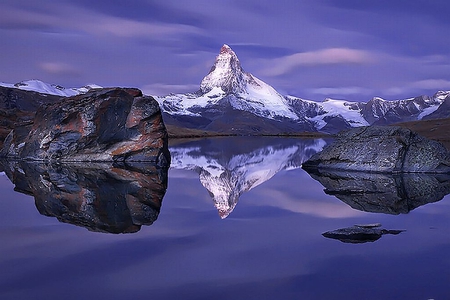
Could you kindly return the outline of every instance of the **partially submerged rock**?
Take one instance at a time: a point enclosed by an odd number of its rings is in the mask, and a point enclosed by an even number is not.
[[[158,103],[151,97],[142,95],[141,90],[128,88],[109,88],[93,90],[85,94],[63,99],[59,103],[40,106],[32,123],[16,127],[7,137],[0,155],[10,158],[40,161],[142,161],[149,161],[156,162],[160,165],[168,165],[170,161],[170,155],[168,149],[168,136],[162,118]]]
[[[373,172],[390,173],[412,172],[431,173],[450,173],[450,156],[448,150],[439,142],[427,139],[407,129],[398,127],[368,126],[370,127],[361,127],[342,132],[338,136],[335,142],[325,147],[323,151],[316,154],[303,164],[303,168],[307,170],[316,169],[328,169]]]
[[[360,243],[373,242],[379,239],[383,235],[388,234],[392,234],[397,235],[405,230],[390,230],[381,228],[381,224],[377,223],[376,224],[356,225],[349,227],[326,232],[322,234],[325,237],[339,240],[345,243]]]

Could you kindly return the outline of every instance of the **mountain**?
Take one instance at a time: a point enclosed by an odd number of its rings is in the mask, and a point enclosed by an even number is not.
[[[293,96],[283,96],[272,87],[253,75],[244,71],[236,54],[228,45],[223,45],[210,71],[202,80],[198,91],[185,94],[172,94],[162,97],[155,97],[162,107],[166,124],[182,127],[213,131],[220,133],[243,134],[296,133],[303,131],[319,131],[329,133],[334,133],[347,128],[371,125],[385,125],[401,122],[417,120],[450,114],[450,110],[447,105],[439,109],[446,99],[450,102],[450,91],[439,91],[433,96],[419,96],[411,99],[389,101],[376,97],[367,102],[354,102],[326,98],[322,103]]]
[[[298,97],[282,95],[271,86],[244,70],[235,52],[227,45],[223,45],[209,73],[203,78],[197,91],[184,94],[171,94],[163,97],[153,96],[159,103],[162,110],[165,124],[172,128],[192,129],[216,134],[235,135],[271,135],[294,134],[305,132],[314,132],[335,133],[348,128],[371,125],[387,125],[395,123],[450,117],[450,91],[439,91],[433,96],[418,96],[413,98],[390,101],[375,97],[366,102],[354,102],[327,98],[322,102],[307,100]],[[30,80],[14,84],[0,83],[0,87],[26,91],[33,91],[45,95],[64,97],[85,93],[91,89],[100,87],[95,85],[69,89],[35,80]],[[6,103],[17,101],[6,97]],[[46,102],[39,100],[31,106]]]
[[[236,54],[228,45],[223,45],[210,71],[203,79],[197,92],[185,94],[173,94],[163,97],[154,97],[160,102],[169,124],[171,123],[190,128],[199,128],[216,131],[230,131],[230,133],[240,133],[247,131],[258,132],[270,129],[277,131],[309,131],[314,130],[313,123],[295,112],[293,108],[289,105],[289,101],[272,87],[251,74],[244,71]]]
[[[314,154],[322,150],[326,143],[323,139],[307,139],[250,137],[236,137],[231,140],[227,138],[219,138],[212,140],[207,139],[196,141],[191,141],[168,148],[171,154],[171,168],[175,169],[190,170],[198,173],[201,184],[208,190],[218,211],[221,218],[226,218],[234,209],[241,195],[266,182],[280,171],[300,168],[302,163],[308,159]]]
[[[40,93],[65,97],[68,97],[80,94],[83,94],[89,91],[90,89],[101,88],[100,86],[96,85],[87,85],[83,87],[79,88],[65,88],[61,86],[57,85],[51,84],[46,83],[39,80],[28,80],[26,81],[22,81],[18,83],[12,84],[0,82],[0,86],[10,88],[14,88],[26,91],[31,91]]]

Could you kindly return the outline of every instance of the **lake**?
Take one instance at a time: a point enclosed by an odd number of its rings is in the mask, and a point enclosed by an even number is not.
[[[139,165],[127,169],[101,164],[53,166],[5,163],[5,170],[0,177],[0,299],[314,299],[450,299],[450,208],[449,181],[447,177],[370,175],[366,174],[309,174],[301,168],[301,163],[324,147],[328,141],[321,139],[242,137],[171,141],[172,164],[169,170],[158,170],[151,166]],[[385,234],[372,240],[341,240],[324,237],[322,233],[359,224],[379,224],[385,230],[403,230],[397,234]]]

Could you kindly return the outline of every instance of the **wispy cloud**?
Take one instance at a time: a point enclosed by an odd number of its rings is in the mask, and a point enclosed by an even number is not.
[[[349,206],[338,201],[333,202],[323,201],[318,201],[318,199],[309,199],[301,201],[290,196],[286,193],[280,191],[262,188],[257,191],[262,195],[257,202],[253,202],[255,206],[270,206],[296,213],[310,215],[318,217],[334,219],[354,217],[363,214],[363,212],[350,208]],[[273,201],[273,199],[278,199],[277,201]]]
[[[386,95],[396,96],[397,95],[401,95],[410,92],[422,90],[438,91],[439,90],[450,90],[450,80],[442,79],[427,79],[425,80],[415,81],[405,85],[401,87],[391,87],[385,91]]]
[[[442,79],[429,79],[425,80],[422,80],[414,82],[410,85],[410,86],[414,88],[427,89],[450,89],[450,80]]]
[[[75,67],[65,63],[57,62],[43,62],[38,64],[39,68],[45,72],[50,74],[57,75],[76,75],[80,74],[80,71],[75,68]]]
[[[179,35],[192,34],[200,34],[201,30],[193,26],[175,23],[152,22],[138,21],[121,17],[107,15],[85,9],[71,5],[58,5],[52,10],[41,11],[35,12],[20,8],[14,7],[4,7],[0,12],[0,28],[11,29],[18,29],[34,31],[38,31],[73,32],[94,35],[111,35],[119,37],[169,38]]]
[[[269,76],[278,76],[289,72],[301,66],[310,65],[321,65],[344,64],[365,64],[370,63],[376,60],[374,55],[366,51],[346,48],[331,48],[327,49],[323,49],[315,51],[298,53],[274,59],[268,62],[268,66],[262,71],[263,74]]]
[[[314,89],[311,89],[311,93],[321,95],[371,95],[374,91],[371,89],[360,87],[355,87],[357,86],[353,87],[326,87]]]
[[[149,84],[141,87],[142,92],[147,95],[164,96],[173,93],[181,93],[194,92],[198,90],[199,88],[199,84],[194,84],[180,85],[168,84],[156,83],[154,84]]]

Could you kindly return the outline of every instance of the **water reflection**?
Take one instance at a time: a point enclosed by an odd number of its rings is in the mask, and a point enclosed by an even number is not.
[[[92,231],[115,233],[130,233],[139,231],[142,225],[150,225],[157,219],[160,209],[162,200],[167,188],[167,169],[160,169],[153,165],[142,164],[125,167],[99,163],[79,164],[61,164],[57,165],[14,161],[10,162],[2,161],[3,168],[7,176],[15,185],[16,191],[30,195],[34,197],[36,207],[42,215],[56,217],[59,221],[85,227]]]
[[[427,174],[379,174],[359,172],[350,172],[326,170],[307,170],[312,178],[320,182],[325,188],[324,190],[326,194],[333,195],[353,208],[359,210],[369,212],[391,214],[405,214],[418,207],[423,205],[441,200],[446,195],[450,193],[450,175],[441,174],[437,175]]]
[[[300,168],[302,163],[324,147],[326,143],[323,139],[268,138],[258,137],[238,137],[234,138],[219,138],[185,142],[185,143],[171,146],[170,151],[172,159],[171,168],[187,170],[192,170],[198,173],[201,183],[209,192],[212,198],[221,218],[226,218],[233,210],[242,194],[270,179],[280,171],[285,170]]]

